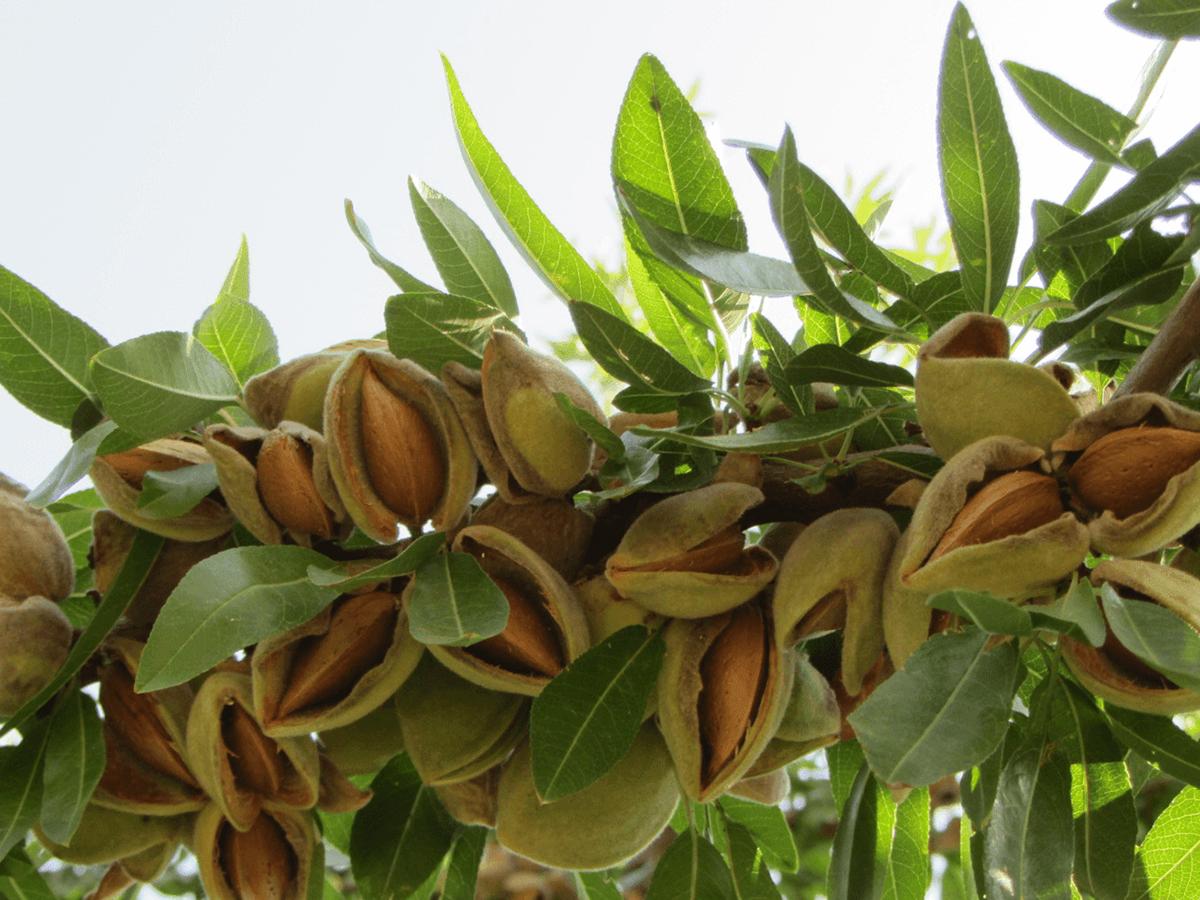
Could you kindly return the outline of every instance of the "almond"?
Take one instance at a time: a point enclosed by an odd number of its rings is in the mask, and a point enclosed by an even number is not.
[[[987,483],[971,497],[955,517],[928,558],[930,563],[954,549],[991,542],[1009,536],[1023,534],[1057,519],[1063,512],[1058,483],[1053,477],[1035,472],[1023,470],[1007,473]]]
[[[222,709],[221,720],[222,739],[230,755],[230,766],[236,783],[240,788],[272,799],[281,791],[286,777],[285,760],[276,741],[264,735],[256,721],[237,702],[231,701]]]
[[[160,719],[153,693],[139,693],[134,690],[134,677],[124,665],[114,662],[109,667],[101,682],[100,699],[106,721],[129,747],[134,754],[159,772],[169,775],[190,786],[199,786],[180,753],[181,749],[171,737]]]
[[[720,573],[731,569],[740,560],[745,543],[745,534],[734,523],[696,546],[676,556],[636,567],[637,571],[643,572],[662,571],[683,571],[709,573]]]
[[[293,531],[329,539],[333,536],[334,521],[331,512],[320,496],[313,475],[313,455],[311,449],[292,435],[272,430],[264,439],[256,464],[259,494],[265,507],[278,522]]]
[[[493,576],[493,580],[502,590],[509,603],[509,615],[506,627],[501,633],[470,646],[469,651],[477,657],[493,665],[511,670],[554,677],[565,667],[565,660],[552,619],[540,602],[529,597],[509,581]]]
[[[219,862],[236,897],[257,900],[281,900],[295,894],[294,885],[298,867],[296,855],[282,828],[269,814],[262,813],[247,832],[239,832],[228,824],[223,826],[219,839]]]
[[[702,746],[704,750],[704,782],[711,782],[735,755],[753,720],[764,690],[768,667],[765,623],[761,609],[756,604],[744,604],[731,613],[729,623],[713,642],[700,663],[700,674],[703,687],[698,699]]]
[[[1091,444],[1069,470],[1069,480],[1080,502],[1092,510],[1109,510],[1120,520],[1149,508],[1163,492],[1171,478],[1187,470],[1200,461],[1200,433],[1175,428],[1142,426],[1122,429],[1108,433]]]

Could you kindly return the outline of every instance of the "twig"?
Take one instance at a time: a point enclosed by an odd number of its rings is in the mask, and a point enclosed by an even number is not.
[[[1113,396],[1120,396],[1137,392],[1148,392],[1166,395],[1186,368],[1200,356],[1200,279],[1196,280],[1189,288],[1163,324],[1157,334],[1138,359]]]

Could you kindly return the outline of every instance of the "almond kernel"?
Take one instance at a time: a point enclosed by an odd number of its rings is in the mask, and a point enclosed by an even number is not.
[[[1091,444],[1073,465],[1068,476],[1076,495],[1084,505],[1094,510],[1111,510],[1117,518],[1123,519],[1147,509],[1163,492],[1169,480],[1200,462],[1200,433],[1167,427],[1134,427],[1110,432]]]
[[[987,483],[969,499],[953,520],[929,557],[929,563],[950,551],[962,547],[986,543],[1010,536],[1023,534],[1058,518],[1064,512],[1057,482],[1053,477],[1035,472],[1023,470],[1008,473]]]

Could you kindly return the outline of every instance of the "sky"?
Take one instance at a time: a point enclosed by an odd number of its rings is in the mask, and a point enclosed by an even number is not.
[[[469,178],[454,135],[440,56],[446,54],[485,133],[552,222],[583,254],[617,264],[621,236],[608,174],[612,131],[625,88],[642,53],[653,52],[683,89],[699,84],[695,102],[715,138],[777,143],[787,123],[796,133],[800,159],[833,184],[863,183],[882,171],[896,195],[888,226],[900,238],[943,214],[939,198],[935,131],[937,76],[952,0],[870,0],[765,2],[618,0],[594,4],[518,0],[369,3],[133,2],[82,3],[8,0],[0,6],[0,124],[0,262],[116,343],[154,330],[186,331],[214,298],[245,234],[250,248],[251,300],[272,319],[284,360],[383,329],[382,305],[395,288],[368,260],[346,225],[342,202],[349,197],[385,254],[425,280],[437,280],[409,208],[407,178],[419,178],[462,206],[490,235],[511,273],[524,313],[523,326],[535,342],[560,337],[570,319],[509,247]],[[1156,43],[1107,21],[1103,3],[1080,0],[975,0],[967,4],[997,78],[1022,165],[1021,209],[1038,197],[1062,201],[1087,161],[1039,129],[998,69],[1004,59],[1049,71],[1122,110],[1134,100],[1138,74]],[[65,430],[42,421],[0,391],[0,414],[10,427],[0,441],[0,470],[33,487],[69,447]],[[1185,44],[1174,54],[1148,133],[1163,150],[1197,123],[1194,85],[1200,82],[1200,50]],[[758,253],[782,254],[762,192],[739,151],[724,147],[722,157]]]

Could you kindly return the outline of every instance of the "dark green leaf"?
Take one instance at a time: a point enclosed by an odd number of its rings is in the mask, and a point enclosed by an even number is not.
[[[1138,899],[1149,898],[1156,900],[1188,900],[1195,896],[1196,886],[1200,879],[1200,790],[1188,785],[1159,816],[1147,835],[1141,849],[1141,861],[1144,867],[1147,889]]]
[[[1174,266],[1182,266],[1186,260],[1171,262],[1183,239],[1182,235],[1161,235],[1147,223],[1137,227],[1127,239],[1089,275],[1071,299],[1076,307],[1082,309],[1093,304],[1121,288],[1127,287],[1138,279]],[[1068,251],[1077,250],[1073,246],[1062,249]]]
[[[574,873],[580,890],[578,895],[583,900],[621,900],[622,894],[619,888],[601,871],[586,871]]]
[[[517,302],[510,279],[495,250],[482,231],[466,213],[442,194],[425,184],[418,184],[410,177],[408,184],[411,203],[423,237],[448,293],[470,298],[498,309],[510,318],[518,314]]]
[[[357,575],[349,575],[341,570],[309,565],[308,577],[316,585],[334,588],[340,593],[346,593],[367,585],[415,572],[420,565],[430,558],[444,545],[446,537],[445,532],[432,532],[416,538],[401,554]],[[323,566],[330,564],[326,560]]]
[[[108,414],[124,431],[146,440],[185,430],[238,399],[239,387],[230,370],[196,339],[183,332],[160,332],[134,338],[101,351],[94,357],[91,367],[92,380]]]
[[[1193,786],[1200,787],[1200,743],[1174,724],[1170,718],[1129,710],[1114,704],[1106,704],[1105,713],[1117,739],[1167,774]]]
[[[1070,900],[1073,847],[1069,766],[1061,754],[1046,757],[1043,746],[1037,745],[1024,748],[1017,752],[1002,772],[996,799],[986,833],[985,876],[989,898],[1019,898],[1023,900]]]
[[[963,289],[963,280],[959,271],[955,270],[936,274],[917,284],[911,295],[911,302],[925,314],[930,321],[930,330],[936,330],[961,313],[972,311],[973,307]]]
[[[712,844],[690,829],[678,835],[659,860],[646,893],[646,900],[737,900],[731,873],[723,857]]]
[[[623,451],[619,458],[610,458],[601,469],[600,480],[605,489],[595,494],[598,499],[625,497],[652,483],[659,477],[661,456],[650,448],[660,442],[656,439],[643,436],[627,431],[621,437]]]
[[[497,327],[518,335],[522,334],[501,311],[474,299],[436,292],[414,292],[389,297],[384,312],[389,348],[397,358],[413,360],[435,374],[445,362],[453,360],[473,369],[480,369],[485,348],[492,330]]]
[[[316,585],[309,580],[308,567],[333,565],[323,556],[312,550],[294,546],[259,546],[228,549],[193,565],[168,598],[153,627],[140,661],[136,687],[140,691],[151,691],[178,684],[200,674],[237,651],[268,636],[291,629],[311,619],[338,595],[337,589]]]
[[[1127,138],[1137,126],[1136,122],[1099,100],[1075,88],[1053,75],[1012,62],[1006,62],[1001,65],[1021,98],[1032,113],[1048,130],[1065,143],[1094,159],[1124,168],[1128,165],[1119,155]]]
[[[214,463],[202,463],[168,471],[147,471],[143,481],[143,490],[138,494],[137,508],[142,514],[155,518],[164,518],[183,514],[194,508],[201,500],[219,487]]]
[[[277,339],[266,315],[255,306],[247,302],[224,300],[211,305],[193,326],[193,336],[233,373],[239,385],[243,385],[251,377],[279,365],[279,359]]]
[[[698,115],[656,57],[646,53],[640,60],[626,92],[617,121],[612,150],[612,176],[643,215],[662,227],[736,250],[747,250],[746,228],[731,189]]]
[[[40,722],[26,731],[20,744],[14,747],[0,747],[0,859],[24,839],[26,832],[38,821],[43,795],[42,767],[49,734],[49,725]]]
[[[565,393],[557,392],[553,396],[560,409],[585,431],[600,449],[604,450],[612,460],[623,461],[625,454],[625,448],[620,437],[603,424],[591,413],[575,405]]]
[[[433,788],[424,785],[407,754],[400,754],[388,763],[371,782],[372,799],[356,816],[351,830],[350,855],[354,877],[364,897],[382,900],[403,900],[415,894],[427,879],[436,872],[451,847],[457,826],[439,801]]]
[[[344,854],[349,854],[351,834],[355,812],[345,812],[339,813],[319,812],[323,840]],[[361,789],[368,789],[376,773],[349,776],[351,782]]]
[[[1048,605],[1024,607],[1031,619],[1034,628],[1064,634],[1095,647],[1099,647],[1104,643],[1107,628],[1100,610],[1100,606],[1090,582],[1084,579],[1078,582],[1072,590],[1059,599]]]
[[[642,426],[634,426],[629,431],[644,437],[666,438],[687,445],[728,452],[744,452],[766,454],[784,453],[846,433],[876,414],[873,410],[846,408],[825,410],[800,419],[788,419],[771,423],[750,433],[707,436],[685,434],[677,431],[657,430]]]
[[[116,423],[110,420],[105,420],[94,426],[74,442],[65,456],[43,480],[26,496],[26,502],[35,507],[44,507],[58,499],[88,474],[101,443],[118,430]]]
[[[923,900],[929,887],[931,876],[929,856],[930,816],[930,798],[928,789],[920,788],[912,791],[895,809],[894,832],[884,868],[881,900]]]
[[[986,759],[999,743],[1007,729],[1019,660],[1015,648],[1007,643],[986,652],[987,633],[969,628],[965,632],[936,634],[922,644],[905,663],[904,668],[880,686],[849,718],[873,768],[886,783],[901,782],[916,786],[931,784],[947,774],[958,772]]]
[[[347,199],[345,203],[345,214],[352,231],[365,248],[372,262],[386,273],[401,290],[407,292],[417,292],[436,293],[437,289],[412,275],[401,267],[382,256],[374,246],[367,223],[355,213],[351,201]]]
[[[753,332],[752,339],[771,386],[779,398],[796,417],[814,413],[814,400],[811,386],[806,383],[788,381],[785,368],[794,358],[796,354],[792,347],[767,317],[759,312],[751,316]]]
[[[1050,245],[1043,240],[1045,236],[1077,217],[1078,213],[1066,207],[1043,200],[1034,201],[1035,251],[1038,268],[1044,282],[1053,290],[1055,276],[1061,272],[1066,282],[1064,296],[1075,299],[1082,285],[1098,273],[1113,256],[1113,251],[1108,242],[1101,240],[1073,245]],[[1093,300],[1102,295],[1102,291],[1093,296]]]
[[[57,705],[52,716],[43,773],[44,790],[41,807],[40,823],[47,836],[61,844],[69,843],[84,813],[85,808],[104,770],[106,755],[101,723],[93,698],[76,690]]]
[[[510,606],[503,592],[484,572],[476,558],[466,553],[450,553],[431,556],[416,569],[411,597],[408,602],[409,629],[414,638],[424,644],[466,646],[501,633],[506,625]]]
[[[1030,616],[1025,608],[1019,607],[1010,600],[997,598],[989,594],[962,590],[947,590],[929,597],[926,602],[931,607],[955,613],[972,622],[982,630],[992,634],[1028,636],[1033,632]]]
[[[621,629],[574,660],[535,697],[530,714],[530,735],[533,777],[538,794],[543,802],[557,800],[591,785],[627,754],[645,718],[648,700],[656,685],[665,647],[660,633],[635,625]]]
[[[790,872],[796,872],[800,862],[795,840],[785,815],[778,806],[770,806],[742,799],[727,794],[720,799],[720,807],[730,821],[742,826],[748,830],[765,855],[766,860],[774,867]]]
[[[497,220],[517,249],[554,294],[569,302],[579,302],[596,305],[620,320],[625,318],[621,307],[604,283],[587,262],[549,221],[520,184],[483,133],[461,90],[448,60],[442,56],[459,143],[473,179]]]
[[[1161,672],[1182,688],[1200,691],[1200,634],[1172,611],[1155,603],[1138,600],[1127,600],[1119,595],[1108,582],[1101,586],[1100,595],[1105,617],[1115,637],[1124,647],[1157,671]]]
[[[780,900],[780,893],[773,880],[765,853],[757,844],[755,836],[743,825],[731,821],[724,824],[724,842],[738,900]]]
[[[445,882],[441,895],[442,900],[475,900],[478,871],[488,839],[489,830],[481,826],[469,826],[462,830],[455,839],[447,865]]]
[[[859,769],[841,813],[833,843],[832,860],[828,875],[827,897],[831,900],[862,900],[873,897],[875,872],[877,797],[874,777],[870,768],[865,761]]]
[[[49,886],[44,877],[31,862],[23,848],[14,848],[9,855],[0,861],[0,897],[4,897],[8,900],[57,900],[57,896]]]
[[[1118,0],[1106,9],[1107,14],[1118,23],[1146,35],[1171,40],[1200,37],[1200,4],[1193,0]]]
[[[1147,165],[1123,187],[1097,206],[1048,235],[1046,241],[1057,244],[1084,243],[1117,235],[1144,220],[1150,219],[1170,206],[1182,189],[1200,173],[1200,125],[1155,160]]]
[[[86,323],[62,309],[38,289],[8,270],[0,267],[0,384],[18,401],[38,415],[62,427],[70,427],[76,411],[83,402],[94,399],[94,390],[88,366],[91,357],[108,346],[108,342]]]
[[[785,376],[790,383],[830,382],[837,385],[865,387],[889,387],[895,385],[912,386],[914,382],[912,373],[901,367],[864,358],[832,344],[819,344],[808,348],[785,365]]]

